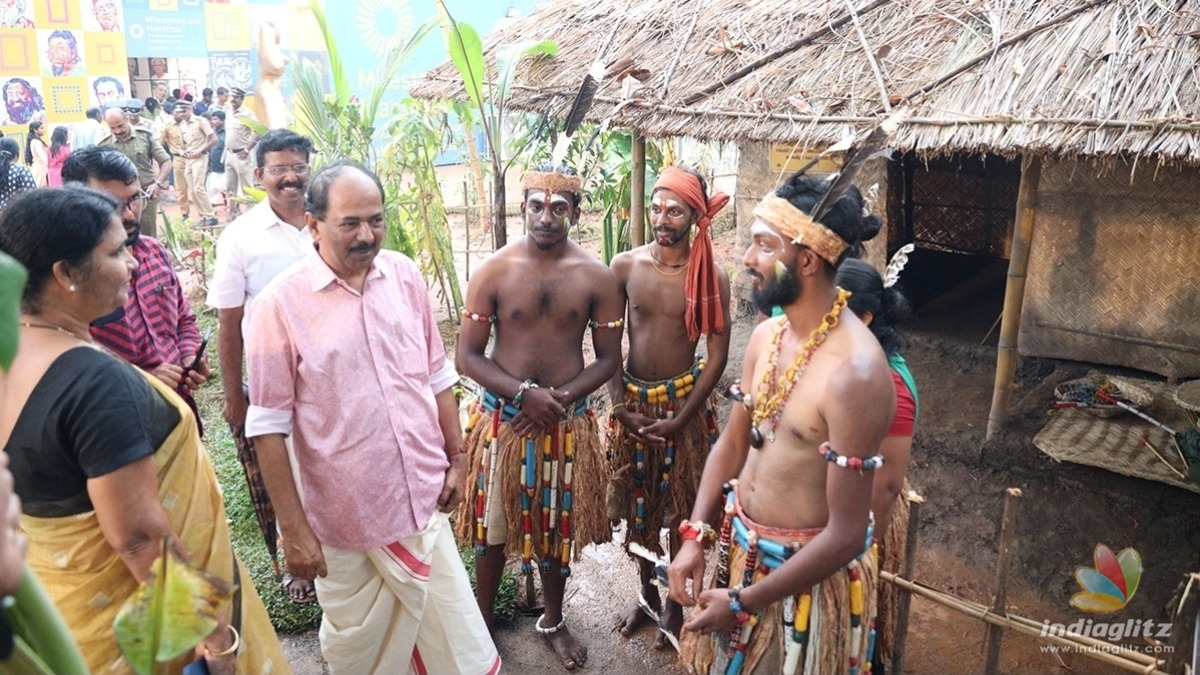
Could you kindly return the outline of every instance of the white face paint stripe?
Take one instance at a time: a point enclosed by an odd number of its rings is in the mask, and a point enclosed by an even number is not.
[[[758,236],[770,238],[776,241],[781,245],[785,243],[783,238],[775,229],[760,218],[756,218],[753,222],[750,231],[751,238]]]

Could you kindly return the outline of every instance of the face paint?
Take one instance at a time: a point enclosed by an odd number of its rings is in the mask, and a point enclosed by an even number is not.
[[[787,272],[787,268],[782,262],[777,260],[775,263],[775,280],[779,281],[783,279]]]

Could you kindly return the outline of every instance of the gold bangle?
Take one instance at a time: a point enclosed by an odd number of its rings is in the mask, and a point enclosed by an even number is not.
[[[617,409],[623,407],[627,407],[625,402],[618,402],[611,407],[609,413],[610,417],[614,415]]]
[[[233,636],[233,644],[228,648],[219,652],[213,652],[207,645],[205,648],[206,656],[214,658],[219,658],[229,656],[235,654],[240,647],[240,636],[237,630],[231,624],[229,628]]]

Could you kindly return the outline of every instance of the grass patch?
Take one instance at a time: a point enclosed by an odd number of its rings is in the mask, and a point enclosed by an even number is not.
[[[275,574],[248,492],[245,478],[230,431],[222,417],[223,397],[218,366],[216,317],[207,312],[197,312],[202,332],[212,326],[213,334],[208,346],[209,362],[214,374],[197,393],[196,400],[205,424],[205,444],[220,483],[230,526],[233,548],[246,567],[277,631],[282,634],[302,632],[318,627],[322,614],[318,602],[299,606],[287,598]],[[202,304],[193,303],[194,309],[201,310]],[[283,569],[284,563],[281,548],[280,564]]]

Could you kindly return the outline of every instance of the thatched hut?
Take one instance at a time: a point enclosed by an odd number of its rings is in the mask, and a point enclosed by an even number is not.
[[[893,139],[894,157],[875,166],[871,178],[886,187],[889,250],[914,240],[919,248],[977,256],[969,260],[1009,259],[995,414],[1003,417],[1019,326],[1019,353],[1134,367],[1172,377],[1200,376],[1200,171],[1200,10],[1186,0],[939,1],[935,0],[754,1],[724,0],[613,2],[566,0],[545,7],[486,38],[485,49],[526,40],[554,39],[561,46],[557,58],[532,61],[519,76],[511,106],[563,118],[591,61],[627,59],[642,80],[631,88],[612,78],[602,87],[588,117],[650,137],[684,136],[739,142],[739,219],[798,159],[878,122],[891,108],[904,107],[908,116]],[[414,97],[459,97],[462,83],[447,62],[409,88]],[[1018,222],[1018,199],[1027,217]]]

